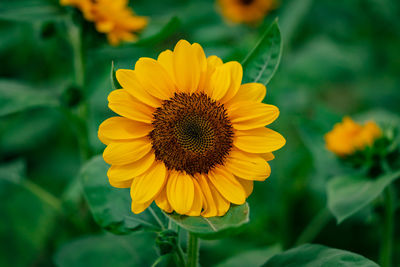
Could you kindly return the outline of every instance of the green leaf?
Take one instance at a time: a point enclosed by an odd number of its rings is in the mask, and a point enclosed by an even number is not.
[[[121,189],[112,187],[109,183],[106,174],[109,166],[104,161],[101,155],[95,157],[85,164],[82,168],[80,175],[86,199],[96,222],[102,227],[111,232],[118,234],[127,234],[145,227],[146,228],[158,229],[158,227],[151,216],[148,210],[136,215],[131,212],[131,200],[129,192],[129,189]]]
[[[395,180],[400,177],[400,170],[392,173],[386,174],[373,179],[365,177],[349,176],[336,177],[329,181],[327,185],[327,189],[328,207],[336,218],[338,223],[341,222],[366,206],[379,196],[387,186]]]
[[[43,107],[56,106],[58,103],[57,98],[53,95],[46,91],[41,90],[37,90],[37,89],[20,82],[7,80],[0,80],[0,116],[3,116],[22,111],[32,108],[39,107]]]
[[[48,193],[27,179],[24,179],[25,173],[25,162],[18,160],[0,166],[0,200],[0,213],[2,217],[0,221],[0,235],[3,241],[0,245],[0,266],[31,266],[35,264],[35,261],[46,246],[47,241],[51,236],[52,230],[55,224],[58,211],[52,204]]]
[[[167,22],[167,24],[165,20],[156,20],[152,19],[148,25],[138,41],[134,43],[134,45],[145,46],[153,45],[158,43],[164,40],[177,31],[177,30],[181,25],[179,18],[174,16]]]
[[[119,83],[117,79],[116,78],[116,73],[114,61],[112,61],[111,66],[110,76],[111,80],[112,90],[114,90],[122,88]]]
[[[260,266],[272,257],[278,253],[282,251],[281,246],[279,245],[275,245],[269,247],[250,250],[236,255],[218,264],[217,267],[232,267],[253,266]]]
[[[0,179],[8,180],[12,182],[17,183],[21,182],[26,170],[25,162],[22,160],[17,160],[1,165],[0,166]]]
[[[149,233],[136,233],[128,236],[103,235],[97,236],[91,236],[79,239],[66,244],[58,250],[54,257],[55,265],[61,267],[78,266],[92,267],[111,266],[115,267],[134,266],[150,266],[156,257],[157,257],[156,252],[152,244],[154,239],[154,235]]]
[[[64,10],[60,5],[58,1],[46,0],[19,0],[17,1],[3,1],[0,4],[0,19],[6,20],[19,21],[31,22],[38,21],[44,21],[61,19],[64,14]]]
[[[351,252],[313,244],[306,244],[299,247],[284,252],[273,257],[262,266],[267,267],[279,267],[284,266],[309,267],[314,266],[335,267],[339,266],[344,267],[348,266],[371,267],[378,267],[378,265],[372,261],[360,255]]]
[[[275,20],[268,28],[252,51],[245,58],[242,63],[244,71],[244,78],[243,78],[245,82],[258,82],[267,85],[271,79],[276,71],[279,65],[281,57],[282,51],[282,47],[281,36],[277,20]]]
[[[213,217],[207,218],[200,216],[197,217],[191,216],[180,215],[175,213],[166,215],[173,220],[179,225],[189,231],[205,239],[213,239],[220,238],[224,236],[227,236],[240,230],[240,227],[249,222],[249,207],[247,203],[239,206],[235,206],[231,207],[229,211],[223,216],[219,217]]]

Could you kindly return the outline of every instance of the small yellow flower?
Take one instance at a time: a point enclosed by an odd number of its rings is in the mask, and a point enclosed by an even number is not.
[[[109,108],[120,116],[109,118],[100,125],[98,133],[99,139],[107,146],[103,154],[104,160],[111,165],[108,173],[109,183],[115,187],[131,188],[132,208],[133,213],[139,213],[146,209],[154,200],[163,211],[195,216],[222,216],[227,212],[231,204],[243,204],[252,191],[254,181],[264,181],[270,174],[271,170],[267,161],[274,158],[272,152],[280,148],[285,144],[285,140],[279,133],[264,127],[274,121],[279,115],[278,107],[261,103],[266,93],[265,85],[258,83],[241,84],[243,72],[240,64],[234,61],[225,63],[216,56],[206,57],[200,44],[180,40],[173,51],[167,50],[159,55],[157,60],[149,58],[140,58],[136,63],[134,70],[121,69],[116,72],[117,80],[123,88],[112,92],[108,96]]]
[[[61,0],[61,4],[74,6],[81,10],[86,19],[95,23],[96,30],[107,35],[107,39],[111,45],[117,45],[122,41],[135,41],[136,37],[135,33],[141,30],[147,26],[148,20],[146,17],[136,16],[132,9],[128,5],[128,0],[99,0],[95,1],[89,0]]]
[[[276,0],[217,0],[220,7],[222,14],[229,20],[236,23],[245,23],[250,24],[259,22],[272,10],[276,7]]]
[[[342,122],[335,125],[332,131],[328,132],[325,136],[326,145],[327,149],[339,156],[342,157],[350,155],[357,151],[363,150],[367,146],[372,146],[375,140],[382,135],[381,129],[379,127],[375,122],[371,121],[367,122],[363,125],[361,125],[355,122],[349,117],[344,117]]]

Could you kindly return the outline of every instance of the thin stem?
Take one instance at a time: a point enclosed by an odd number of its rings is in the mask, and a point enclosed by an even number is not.
[[[184,253],[181,247],[179,241],[179,237],[178,239],[177,248],[176,252],[177,252],[176,254],[178,258],[178,259],[182,266],[185,266],[185,258]]]
[[[151,267],[155,267],[163,260],[163,256],[159,257],[151,266]]]
[[[149,206],[148,209],[157,222],[160,226],[162,230],[165,230],[165,227],[161,220],[152,208],[152,207]]]
[[[303,231],[298,238],[294,246],[298,246],[305,243],[312,242],[315,238],[326,225],[328,223],[331,218],[331,214],[327,208],[325,207],[317,214]]]
[[[80,26],[74,24],[72,20],[68,20],[67,23],[69,40],[72,48],[73,56],[73,61],[75,81],[76,85],[82,93],[83,98],[78,108],[78,115],[71,115],[77,117],[70,120],[77,125],[78,131],[77,135],[81,156],[83,162],[90,158],[91,154],[90,146],[89,142],[87,120],[88,122],[88,113],[89,109],[87,99],[87,93],[85,89],[86,70],[85,67],[85,58],[84,51],[82,43],[82,31]],[[68,112],[73,113],[69,109]]]
[[[22,183],[23,186],[28,190],[34,194],[43,201],[49,205],[54,208],[54,210],[58,212],[58,213],[62,213],[62,207],[61,203],[58,198],[57,198],[49,192],[44,189],[38,185],[27,179],[25,179]]]
[[[380,255],[381,265],[383,267],[391,267],[392,265],[393,242],[394,226],[395,207],[394,202],[395,204],[395,198],[394,191],[391,185],[390,185],[385,189],[384,196],[385,213],[384,220],[384,228]]]
[[[189,233],[188,243],[187,256],[187,266],[190,267],[196,267],[198,266],[199,248],[199,240],[197,236],[190,232]]]

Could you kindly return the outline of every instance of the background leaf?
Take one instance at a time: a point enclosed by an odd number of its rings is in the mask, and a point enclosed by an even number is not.
[[[182,25],[178,17],[175,16],[166,21],[164,19],[158,20],[151,19],[149,24],[145,31],[140,35],[140,39],[133,45],[153,45],[158,43],[162,41],[174,33]]]
[[[58,102],[56,97],[48,91],[44,91],[38,90],[23,83],[15,81],[5,80],[0,80],[0,116],[8,115],[17,112],[36,107],[43,107],[56,106]]]
[[[400,177],[400,171],[395,172],[380,176],[374,179],[366,177],[349,176],[337,177],[328,182],[327,188],[328,206],[331,211],[339,223],[358,211],[367,205],[380,195],[386,187],[396,179]]]
[[[57,199],[50,199],[46,193],[40,188],[25,178],[25,162],[18,160],[0,166],[0,213],[3,217],[0,221],[0,235],[3,241],[1,246],[0,255],[0,266],[30,266],[37,258],[39,252],[43,249],[52,233],[53,227],[55,226],[56,216],[58,211],[51,201]]]
[[[166,215],[177,223],[177,224],[186,229],[186,230],[198,235],[203,238],[208,239],[220,238],[228,235],[233,233],[239,229],[240,227],[249,222],[249,207],[247,203],[239,206],[235,206],[231,207],[227,213],[223,216],[219,217],[213,217],[207,218],[199,216],[200,217],[196,217],[181,215],[175,213],[171,214]]]
[[[126,236],[120,236],[104,235],[84,237],[68,243],[62,246],[57,252],[54,257],[55,264],[60,267],[67,267],[74,266],[78,267],[82,266],[89,267],[107,267],[111,266],[115,267],[136,266],[150,266],[157,256],[155,249],[152,245],[144,246],[142,244],[151,244],[155,238],[154,234],[146,233],[136,233]]]
[[[244,71],[244,82],[257,82],[265,84],[268,84],[278,67],[281,58],[282,50],[282,45],[280,32],[277,20],[275,20],[269,27],[265,32],[257,44],[245,58],[242,63]]]
[[[0,19],[8,20],[19,21],[33,22],[38,21],[59,20],[62,16],[64,12],[58,1],[52,0],[19,0],[17,1],[3,1],[0,5]]]
[[[260,266],[272,257],[278,253],[282,251],[281,247],[278,245],[268,247],[255,249],[240,253],[216,265],[218,267],[232,267],[253,266]]]
[[[109,184],[107,176],[108,165],[104,161],[101,155],[95,157],[85,164],[82,169],[80,175],[86,199],[87,199],[90,209],[96,222],[102,227],[111,232],[119,234],[126,234],[140,229],[144,227],[149,228],[157,229],[158,227],[149,213],[148,208],[146,211],[136,215],[131,212],[131,200],[129,192],[129,189],[124,189],[114,188]]]
[[[378,267],[377,264],[362,256],[351,252],[346,251],[313,244],[306,244],[279,254],[273,257],[262,266],[267,267],[279,267],[284,266],[303,267],[307,266],[309,267],[314,266],[335,267],[339,266],[344,267],[348,266],[371,267]]]

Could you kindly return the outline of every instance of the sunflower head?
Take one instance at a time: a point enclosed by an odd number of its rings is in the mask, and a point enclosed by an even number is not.
[[[68,6],[74,6],[80,9],[86,19],[95,23],[96,31],[107,34],[107,39],[111,45],[118,45],[122,41],[128,42],[135,41],[136,37],[135,33],[140,31],[147,26],[148,21],[147,17],[137,16],[128,5],[128,0],[95,0],[97,1],[89,0],[60,0],[61,5]]]
[[[266,93],[265,85],[257,83],[241,84],[243,72],[241,65],[237,62],[223,63],[221,59],[215,56],[206,57],[201,46],[180,40],[173,51],[167,50],[161,53],[156,60],[149,58],[139,58],[133,70],[121,69],[116,72],[117,80],[123,88],[110,93],[108,99],[110,108],[120,116],[109,118],[100,125],[98,134],[101,141],[107,146],[103,154],[104,160],[111,165],[108,174],[110,184],[116,187],[131,188],[132,208],[133,213],[140,213],[154,201],[163,211],[195,216],[222,216],[227,212],[231,204],[243,204],[252,191],[254,181],[264,181],[270,174],[270,167],[267,161],[275,157],[270,153],[282,147],[286,141],[279,133],[264,127],[278,118],[279,110],[275,106],[261,103]]]
[[[335,124],[334,128],[329,132],[325,136],[326,145],[327,149],[331,151],[337,155],[341,157],[345,157],[353,154],[357,151],[361,151],[368,146],[372,146],[376,139],[382,136],[382,132],[378,125],[373,121],[366,122],[364,125],[359,124],[355,122],[349,117],[344,117],[342,122]]]
[[[276,0],[218,0],[219,7],[223,15],[229,20],[235,23],[244,23],[251,24],[259,22],[272,10],[276,7]]]

